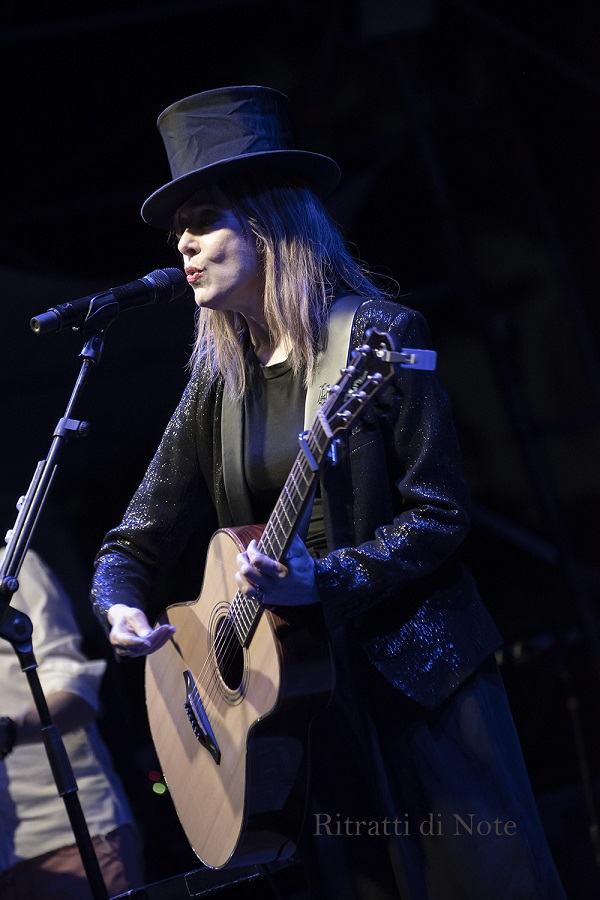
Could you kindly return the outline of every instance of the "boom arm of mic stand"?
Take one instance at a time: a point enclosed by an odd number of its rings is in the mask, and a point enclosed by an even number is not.
[[[7,547],[0,566],[0,636],[11,643],[19,659],[21,667],[27,678],[40,719],[44,744],[58,793],[63,799],[94,900],[108,900],[108,895],[77,793],[77,784],[61,736],[52,722],[47,703],[39,680],[32,639],[33,629],[29,618],[10,606],[10,600],[18,588],[18,576],[35,526],[57,467],[58,459],[66,441],[73,436],[85,436],[89,425],[73,418],[73,414],[92,367],[100,361],[104,343],[104,328],[88,338],[82,351],[83,363],[63,417],[59,421],[55,429],[49,452],[45,460],[39,462],[26,495],[19,500],[17,520],[7,536]]]

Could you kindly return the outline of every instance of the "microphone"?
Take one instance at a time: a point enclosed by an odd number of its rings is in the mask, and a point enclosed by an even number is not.
[[[177,299],[190,289],[185,274],[177,268],[156,269],[142,278],[133,281],[121,286],[111,288],[101,293],[90,295],[53,307],[30,320],[30,326],[33,332],[37,334],[56,332],[68,327],[77,328],[87,323],[93,315],[99,313],[101,322],[105,319],[104,324],[110,324],[120,311],[149,304],[154,304]],[[102,312],[109,314],[103,317]]]

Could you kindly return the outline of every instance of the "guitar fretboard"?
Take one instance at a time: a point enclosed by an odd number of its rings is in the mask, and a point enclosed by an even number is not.
[[[299,525],[320,467],[333,437],[325,416],[319,411],[311,429],[301,435],[302,445],[257,546],[259,551],[279,561],[283,558]],[[246,644],[262,608],[260,603],[254,599],[246,598],[239,591],[231,604],[231,613],[237,636],[242,644]]]

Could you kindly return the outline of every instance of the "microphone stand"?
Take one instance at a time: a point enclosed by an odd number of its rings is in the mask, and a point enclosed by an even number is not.
[[[27,678],[40,720],[44,745],[58,793],[63,799],[94,900],[108,900],[108,895],[78,796],[76,780],[60,734],[53,723],[39,679],[32,641],[33,627],[29,617],[11,607],[10,602],[18,587],[18,577],[33,531],[52,481],[60,454],[69,437],[85,437],[88,431],[88,423],[73,418],[73,413],[93,366],[99,363],[104,346],[104,331],[119,313],[118,303],[105,303],[96,307],[92,304],[90,312],[81,329],[83,336],[88,336],[80,355],[83,362],[64,415],[56,426],[48,455],[45,460],[39,462],[26,495],[17,503],[18,513],[14,527],[7,535],[7,547],[0,566],[0,636],[11,643],[19,659],[21,668]]]

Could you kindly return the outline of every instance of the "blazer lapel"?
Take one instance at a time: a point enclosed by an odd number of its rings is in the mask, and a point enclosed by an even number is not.
[[[243,459],[244,419],[242,402],[232,403],[224,390],[222,405],[221,432],[223,477],[226,496],[235,525],[247,525],[253,523],[253,516],[249,493],[243,470]]]

